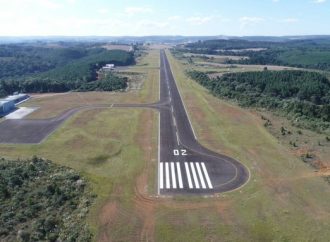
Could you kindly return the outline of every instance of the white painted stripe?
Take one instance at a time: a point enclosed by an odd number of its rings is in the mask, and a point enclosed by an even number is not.
[[[176,132],[177,144],[180,145],[180,141],[177,130]]]
[[[166,161],[165,165],[166,177],[166,189],[169,189],[170,187],[170,182],[169,169],[169,165]]]
[[[198,179],[196,173],[194,165],[195,164],[191,162],[190,165],[192,172],[194,180],[195,186],[198,190],[200,188]]]
[[[198,163],[196,163],[196,166],[198,173],[201,183],[203,189],[206,189],[206,185],[201,171],[200,164]]]
[[[183,184],[182,179],[181,170],[180,163],[178,162],[176,163],[178,175],[179,188],[183,189],[181,188],[183,188]]]
[[[162,189],[164,188],[163,173],[163,164],[161,161],[160,165],[159,174],[159,188]]]
[[[211,182],[206,168],[204,162],[201,163],[204,174],[209,188],[212,189],[213,189],[212,183]]]
[[[192,189],[193,187],[191,178],[188,164],[189,163],[185,162],[185,168],[187,176],[189,188]]]
[[[158,129],[159,127],[158,134],[158,163],[160,163],[160,112],[158,113],[159,115],[158,114],[159,118],[158,116],[159,121],[159,125]],[[158,196],[160,193],[159,188],[160,190],[160,185],[159,183],[158,190]],[[160,168],[158,171],[158,179],[160,176]]]
[[[175,169],[175,165],[174,162],[171,162],[171,168],[172,182],[172,188],[175,189],[177,188],[176,179]]]
[[[173,77],[174,81],[175,84],[179,93],[180,98],[183,104],[186,114],[188,118],[189,123],[193,133],[195,139],[197,140],[197,139],[194,129],[190,120],[190,119],[189,115],[185,106],[185,104],[182,98],[182,96],[178,87],[176,83],[176,81],[173,74],[170,63],[169,64],[169,68]],[[167,71],[166,74],[167,76]]]

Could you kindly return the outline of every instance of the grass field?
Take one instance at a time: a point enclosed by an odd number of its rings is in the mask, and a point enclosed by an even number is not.
[[[231,105],[212,96],[203,88],[184,75],[185,66],[181,64],[170,55],[171,66],[186,104],[190,116],[200,142],[212,149],[236,158],[245,164],[251,170],[251,180],[247,185],[237,191],[224,194],[215,204],[223,209],[199,209],[186,214],[188,220],[195,224],[189,227],[195,236],[200,236],[206,240],[222,241],[327,241],[329,237],[330,219],[330,209],[326,202],[330,199],[329,185],[321,178],[314,174],[313,170],[298,159],[263,127],[260,117],[238,107]],[[162,226],[179,234],[180,226],[175,226],[170,223],[166,223]],[[197,221],[203,221],[201,225],[210,228],[209,232],[202,229]],[[190,235],[186,235],[188,240]]]
[[[144,223],[142,208],[144,201],[140,193],[146,194],[147,192],[154,193],[156,186],[155,182],[149,182],[149,180],[155,181],[156,169],[158,122],[158,114],[152,110],[124,109],[96,109],[77,113],[63,125],[43,143],[39,145],[0,145],[0,152],[2,157],[21,158],[36,155],[50,159],[57,163],[71,167],[80,172],[90,180],[94,193],[98,196],[92,208],[88,221],[95,235],[95,241],[134,241],[139,240],[142,232],[139,232]],[[39,110],[31,115],[30,118],[46,118],[54,116],[69,108],[88,104],[121,103],[153,102],[158,99],[159,51],[152,50],[134,67],[134,71],[140,71],[145,77],[143,88],[138,91],[131,91],[127,93],[108,93],[104,92],[78,93],[70,93],[58,95],[40,95],[24,104],[24,106],[40,106]]]
[[[36,154],[73,168],[83,173],[91,182],[94,191],[98,196],[89,216],[89,222],[95,234],[95,241],[248,241],[328,241],[330,234],[330,208],[328,204],[330,197],[329,186],[320,178],[315,176],[310,168],[297,159],[265,129],[260,118],[247,111],[214,98],[203,88],[187,78],[184,73],[186,67],[169,55],[170,62],[196,132],[200,142],[214,150],[235,157],[244,163],[251,171],[251,180],[243,187],[233,192],[222,194],[216,198],[192,197],[159,198],[155,197],[157,153],[158,114],[152,110],[122,109],[91,110],[78,113],[70,119],[45,142],[40,145],[0,145],[0,153],[6,157],[29,157]],[[84,94],[85,99],[102,103],[117,100],[123,102],[156,100],[158,96],[159,54],[158,50],[153,50],[133,68],[135,72],[142,71],[146,77],[143,89],[132,93],[99,94],[95,93]],[[64,96],[51,97],[31,102],[31,104],[45,105],[46,112],[41,109],[33,115],[40,118],[52,116],[51,107],[53,102],[55,112],[61,112]],[[68,107],[81,104],[77,95]]]

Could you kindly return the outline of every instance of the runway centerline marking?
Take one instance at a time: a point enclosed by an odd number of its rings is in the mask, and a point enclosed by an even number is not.
[[[185,168],[187,176],[188,181],[188,185],[191,190],[193,187],[191,178],[188,164],[189,163],[185,162]]]
[[[173,162],[171,162],[171,168],[172,182],[172,188],[176,189],[177,187],[176,180],[175,167],[175,163]]]
[[[201,163],[204,174],[209,188],[212,189],[213,189],[213,186],[211,182],[206,168],[204,162]]]
[[[190,162],[190,166],[192,171],[194,181],[196,189],[199,189],[200,188],[199,183],[195,169],[194,164],[193,162]]]
[[[180,145],[180,142],[177,130],[176,132],[176,136],[178,145]]]
[[[178,162],[176,163],[178,175],[179,188],[183,189],[181,188],[183,188],[183,184],[182,180],[181,171],[180,163]]]
[[[206,185],[201,171],[200,164],[198,163],[196,163],[197,171],[198,172],[201,183],[203,189],[206,189]]]

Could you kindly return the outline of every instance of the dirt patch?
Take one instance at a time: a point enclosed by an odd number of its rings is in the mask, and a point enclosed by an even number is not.
[[[111,240],[109,239],[110,237],[108,233],[110,231],[106,228],[111,224],[111,222],[115,220],[115,218],[118,214],[118,206],[116,202],[107,202],[102,208],[100,212],[99,218],[100,230],[102,232],[100,232],[98,241],[103,242],[110,242]]]

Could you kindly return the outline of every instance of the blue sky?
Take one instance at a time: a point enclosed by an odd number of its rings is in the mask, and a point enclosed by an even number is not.
[[[95,35],[112,36],[132,35],[136,36],[149,35],[234,35],[238,36],[247,35],[296,35],[319,34],[330,34],[330,0],[220,0],[164,0],[160,1],[142,0],[137,1],[129,0],[28,0],[0,0],[0,36],[64,35],[71,36]]]

